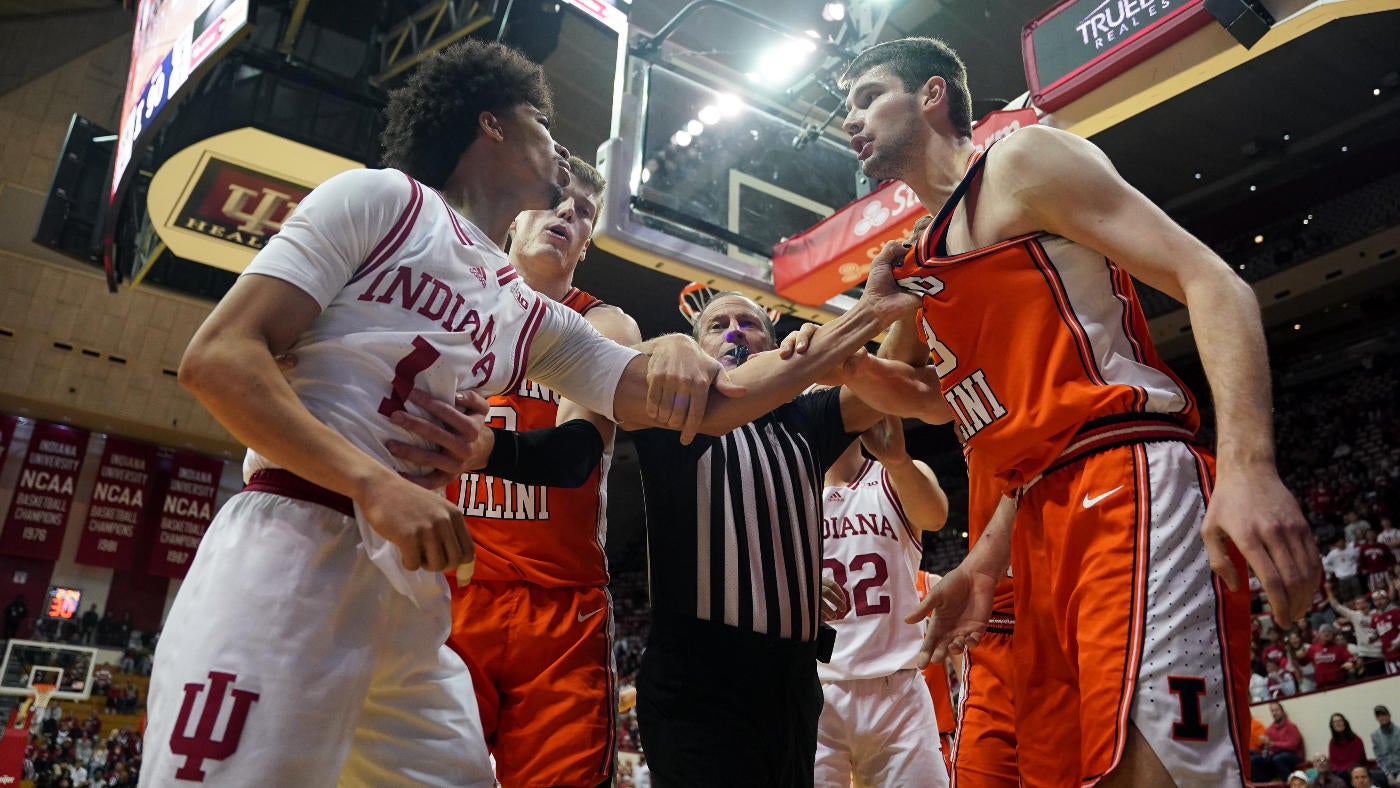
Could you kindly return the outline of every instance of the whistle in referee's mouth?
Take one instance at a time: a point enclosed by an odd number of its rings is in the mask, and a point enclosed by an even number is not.
[[[750,354],[749,348],[744,345],[738,345],[725,352],[721,358],[721,360],[726,358],[732,360],[732,366],[735,367],[742,365],[747,359]]]

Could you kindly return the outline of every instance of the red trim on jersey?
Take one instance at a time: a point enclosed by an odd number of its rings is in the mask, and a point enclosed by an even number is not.
[[[514,353],[513,361],[514,365],[511,378],[507,386],[503,390],[509,393],[517,392],[520,382],[525,374],[530,347],[542,321],[547,308],[542,297],[536,294],[535,303],[527,317]]]
[[[518,273],[512,271],[512,272],[498,279],[498,284],[501,286],[505,286],[518,279],[519,277]]]
[[[380,241],[350,278],[347,284],[355,283],[374,271],[390,259],[407,238],[421,211],[423,201],[422,186],[414,179],[406,175],[411,188],[410,199],[391,229]]]
[[[910,521],[889,477],[888,471],[882,464],[880,476],[880,481],[883,494],[893,507],[905,530],[916,549],[922,549],[922,542],[919,534]]]
[[[277,468],[257,470],[251,476],[242,491],[260,492],[277,495],[316,504],[334,510],[347,517],[354,517],[354,508],[352,499],[315,484],[283,469]]]
[[[445,196],[440,192],[436,192],[449,216],[455,233],[461,243],[467,246],[474,246],[466,230],[461,223],[461,218],[446,200]]]

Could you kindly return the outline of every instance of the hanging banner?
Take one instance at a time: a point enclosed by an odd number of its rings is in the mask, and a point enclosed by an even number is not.
[[[0,414],[0,468],[2,468],[4,461],[8,455],[8,448],[18,422],[17,417]]]
[[[151,475],[155,458],[155,447],[149,444],[116,437],[109,437],[104,448],[76,557],[78,563],[122,570],[130,569],[133,561],[136,538],[149,492]]]
[[[169,482],[162,505],[157,534],[150,558],[148,570],[150,574],[173,578],[183,578],[187,572],[201,539],[213,516],[219,483],[223,468],[222,460],[201,455],[181,452],[175,455]]]
[[[86,430],[38,421],[32,434],[0,540],[0,553],[47,560],[56,560],[59,554],[76,484],[85,456],[89,435]]]

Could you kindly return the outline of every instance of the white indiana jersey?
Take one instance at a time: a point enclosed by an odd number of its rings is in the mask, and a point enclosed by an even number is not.
[[[831,662],[817,665],[822,682],[883,677],[914,666],[923,635],[922,625],[904,623],[904,617],[918,605],[917,575],[923,549],[919,537],[907,518],[882,464],[867,459],[849,485],[824,488],[823,500],[823,574],[833,575],[849,596],[851,608],[844,617],[830,623],[838,631]]]
[[[536,294],[524,282],[495,243],[448,205],[443,195],[396,170],[353,170],[333,177],[311,192],[244,272],[281,279],[305,291],[323,311],[290,349],[298,361],[288,375],[294,392],[311,413],[369,455],[397,471],[419,476],[432,469],[395,460],[384,444],[391,439],[426,447],[427,442],[394,425],[388,416],[401,409],[424,415],[406,400],[415,386],[440,401],[451,402],[456,391],[471,389],[485,396],[516,389],[526,372],[594,412],[611,416],[614,390],[625,366],[637,353],[603,338],[576,313]],[[398,549],[374,532],[359,515],[360,532],[370,556],[398,590],[420,602],[448,591],[442,574],[402,569]],[[251,450],[244,466],[247,474],[272,464]]]

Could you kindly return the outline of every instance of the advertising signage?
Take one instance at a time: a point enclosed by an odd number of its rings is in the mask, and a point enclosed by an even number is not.
[[[1048,111],[1067,104],[1212,21],[1203,0],[1062,0],[1024,26],[1022,34],[1024,65],[1032,99],[1037,106]]]

